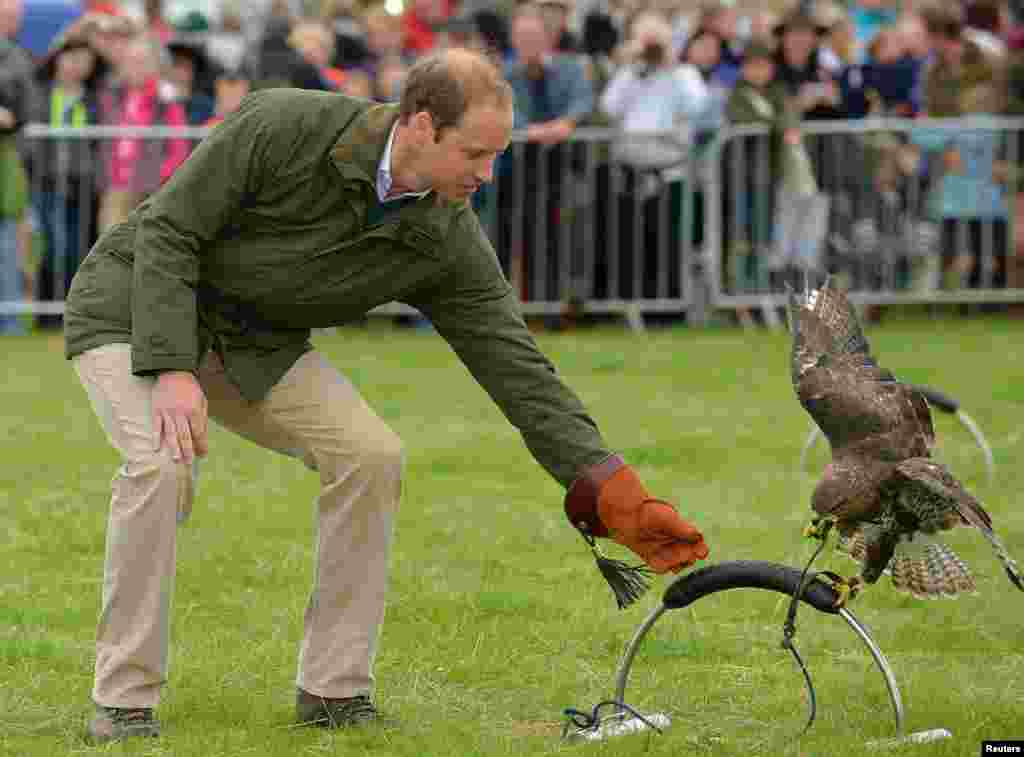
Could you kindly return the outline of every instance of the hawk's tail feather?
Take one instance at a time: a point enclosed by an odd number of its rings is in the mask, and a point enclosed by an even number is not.
[[[913,541],[904,540],[899,543],[889,566],[893,587],[899,591],[909,593],[916,598],[932,599],[976,593],[977,587],[968,567],[951,549],[939,542],[917,534]]]
[[[1020,569],[1016,562],[1009,554],[1005,546],[999,538],[991,529],[985,528],[981,528],[980,530],[993,547],[997,557],[1001,562],[1008,577],[1015,586],[1022,591],[1024,591],[1024,576],[1022,576]]]

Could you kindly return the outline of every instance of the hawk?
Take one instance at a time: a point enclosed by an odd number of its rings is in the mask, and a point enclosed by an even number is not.
[[[1022,574],[993,529],[991,517],[945,466],[930,458],[935,439],[928,403],[915,388],[899,381],[873,359],[855,310],[844,294],[828,280],[818,290],[790,291],[788,312],[793,342],[791,360],[792,379],[798,399],[830,442],[832,456],[812,494],[811,505],[816,516],[804,534],[824,539],[833,526],[839,531],[839,548],[861,563],[861,575],[837,581],[838,605],[842,605],[864,585],[875,583],[884,572],[889,572],[894,588],[925,599],[976,592],[976,583],[964,561],[934,537],[935,533],[961,526],[977,529],[990,544],[1012,583],[1024,592]]]

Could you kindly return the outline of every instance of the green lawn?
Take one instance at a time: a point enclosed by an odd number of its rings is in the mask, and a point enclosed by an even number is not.
[[[512,428],[437,336],[375,324],[319,337],[317,342],[404,438],[409,464],[393,559],[391,598],[377,666],[379,706],[402,723],[397,730],[334,734],[291,727],[295,657],[311,571],[314,475],[294,461],[276,456],[215,430],[192,518],[180,532],[171,678],[160,712],[165,736],[153,742],[91,750],[79,738],[89,713],[94,623],[99,597],[108,489],[116,462],[55,337],[5,338],[0,411],[0,513],[0,754],[20,757],[102,753],[165,755],[633,755],[851,755],[867,753],[866,740],[891,736],[892,720],[885,688],[864,648],[840,620],[803,608],[797,641],[818,686],[819,720],[803,740],[792,742],[807,712],[800,676],[779,644],[786,598],[766,592],[733,590],[662,618],[637,658],[626,701],[643,709],[671,712],[675,724],[662,736],[635,736],[605,744],[565,745],[557,738],[564,707],[587,709],[611,695],[619,654],[670,579],[661,578],[637,607],[618,612],[586,549],[561,515],[562,490],[531,459]],[[800,537],[815,476],[796,469],[808,422],[789,385],[788,336],[783,332],[667,329],[640,335],[606,328],[539,337],[542,346],[587,404],[613,447],[624,452],[656,495],[671,499],[703,527],[714,561],[746,558],[801,564],[814,546]],[[981,536],[962,529],[947,539],[979,576],[980,595],[955,601],[921,602],[895,593],[885,579],[856,600],[851,608],[869,625],[897,673],[911,730],[946,727],[954,740],[896,750],[905,754],[976,755],[983,739],[1024,739],[1024,597],[1010,585]],[[998,469],[995,484],[986,481],[983,458],[966,432],[947,415],[936,416],[940,455],[986,504],[1011,551],[1024,562],[1024,510],[1019,505],[1024,404],[1024,319],[888,319],[869,334],[883,364],[907,380],[934,385],[960,398],[993,443]],[[829,550],[821,564],[848,573],[855,566]],[[821,442],[812,458],[818,469],[828,457]]]

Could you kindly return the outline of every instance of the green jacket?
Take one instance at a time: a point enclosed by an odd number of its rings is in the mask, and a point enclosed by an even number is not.
[[[771,174],[775,177],[781,177],[785,161],[786,147],[782,139],[783,131],[792,128],[800,128],[800,115],[787,95],[784,85],[778,81],[773,81],[763,88],[756,87],[742,78],[735,85],[726,104],[726,117],[729,122],[736,125],[758,124],[771,128],[770,145]]]
[[[310,329],[343,324],[391,300],[408,303],[423,312],[523,437],[534,458],[558,481],[568,486],[583,468],[610,455],[595,424],[537,347],[520,314],[519,303],[474,212],[466,202],[450,203],[431,192],[374,225],[367,216],[377,208],[376,171],[398,109],[396,105],[371,105],[339,94],[274,88],[249,95],[240,109],[211,131],[169,181],[124,222],[104,233],[79,269],[67,298],[65,321],[67,357],[109,342],[131,342],[134,374],[150,375],[169,370],[196,370],[202,355],[210,346],[221,355],[228,375],[246,399],[259,400],[310,347]]]
[[[976,42],[965,40],[962,63],[956,68],[951,68],[938,58],[926,69],[923,90],[923,105],[927,116],[937,118],[953,118],[981,113],[1002,115],[1007,107],[1007,93],[1006,66],[1001,58],[988,54]]]

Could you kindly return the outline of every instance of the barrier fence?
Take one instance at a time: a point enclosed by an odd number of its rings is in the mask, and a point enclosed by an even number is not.
[[[528,144],[519,133],[495,165],[495,180],[473,198],[476,209],[527,315],[559,315],[568,309],[625,316],[636,327],[648,313],[685,313],[690,322],[701,322],[715,308],[773,307],[784,303],[784,286],[808,272],[840,275],[855,301],[876,304],[942,302],[1006,303],[1024,301],[1024,274],[1020,270],[1020,162],[1024,119],[975,118],[958,120],[877,119],[804,123],[801,149],[760,127],[724,127],[712,139],[693,142],[672,134],[627,135],[607,129],[579,129],[571,142],[555,145]],[[0,303],[0,312],[58,317],[72,274],[100,230],[121,217],[151,189],[172,147],[191,149],[208,131],[202,128],[126,127],[54,128],[32,124],[23,132],[35,224],[45,244],[36,264],[34,296]],[[112,162],[119,150],[150,173],[134,184],[112,181]],[[411,311],[396,304],[374,311],[389,314]]]
[[[1021,149],[1024,138],[1024,118],[973,117],[962,119],[876,119],[803,123],[803,150],[792,150],[777,136],[760,127],[733,127],[719,135],[705,156],[706,192],[711,201],[706,223],[709,299],[720,308],[782,305],[786,281],[799,280],[805,271],[838,275],[859,304],[1024,302],[1022,243]]]

